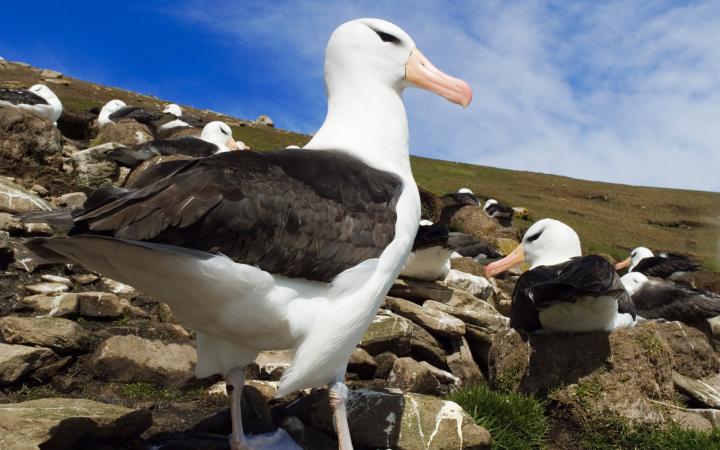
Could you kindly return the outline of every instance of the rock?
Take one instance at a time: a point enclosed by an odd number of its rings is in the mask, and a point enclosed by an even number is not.
[[[35,162],[40,161],[45,161],[48,156],[61,154],[62,150],[62,134],[45,119],[25,110],[14,108],[0,107],[0,160]]]
[[[73,321],[61,318],[41,317],[5,317],[0,319],[0,333],[5,343],[30,345],[48,347],[59,353],[85,352],[89,350],[91,342],[91,335]]]
[[[119,171],[116,163],[107,157],[107,153],[120,146],[111,141],[110,143],[92,147],[85,150],[78,151],[72,155],[77,171],[77,181],[78,185],[91,189],[95,189],[104,184],[111,183],[117,179]]]
[[[70,193],[64,194],[54,199],[54,204],[58,207],[66,208],[71,209],[78,209],[82,207],[87,199],[87,195],[82,192],[74,192]]]
[[[451,269],[457,270],[466,273],[482,277],[484,277],[484,265],[476,261],[472,258],[468,257],[462,257],[458,258],[451,258]]]
[[[459,209],[450,220],[449,227],[451,231],[456,231],[465,233],[474,236],[479,239],[485,241],[489,239],[491,243],[497,236],[499,226],[497,222],[486,214],[481,207],[475,206],[466,206]]]
[[[446,358],[447,365],[451,373],[460,379],[462,387],[471,387],[487,383],[485,377],[477,364],[473,358],[470,348],[464,337],[456,340],[452,342],[453,348],[452,353],[448,354]]]
[[[63,74],[57,71],[49,69],[43,69],[40,74],[41,79],[42,78],[47,78],[51,79],[55,78],[59,78],[63,77]]]
[[[84,399],[46,398],[24,402],[0,405],[0,433],[3,437],[3,449],[12,450],[50,448],[60,450],[64,449],[71,450],[81,447],[90,448],[93,442],[101,442],[116,443],[129,441],[137,437],[153,423],[150,411],[133,410],[120,406],[106,404]]]
[[[398,298],[386,297],[385,304],[394,312],[413,321],[435,335],[451,338],[459,338],[465,334],[465,323],[462,321],[448,314],[436,309],[428,309],[406,300]]]
[[[442,387],[442,394],[445,395],[456,390],[460,387],[462,383],[460,379],[451,373],[436,367],[426,361],[420,361],[420,364],[427,368],[441,385]]]
[[[347,405],[348,422],[355,448],[389,448],[401,450],[489,449],[491,440],[487,430],[474,424],[472,418],[456,403],[416,393],[397,394],[384,391],[350,390]],[[334,431],[328,404],[327,390],[318,390],[311,395],[297,400],[281,410],[284,417],[297,417],[307,427],[332,435]]]
[[[373,357],[377,365],[375,376],[381,379],[386,379],[389,375],[391,371],[395,361],[398,357],[394,354],[390,352],[383,352]]]
[[[429,282],[410,280],[396,280],[389,293],[390,296],[397,297],[412,301],[416,303],[422,303],[427,300],[433,300],[451,306],[461,308],[467,310],[474,310],[481,313],[497,313],[497,311],[488,303],[479,299],[468,292],[443,285],[437,282]]]
[[[23,225],[17,217],[10,213],[0,212],[0,229],[4,230],[13,235],[21,234],[23,230]],[[2,179],[0,176],[0,183]]]
[[[157,309],[158,318],[161,322],[168,323],[178,323],[174,316],[169,306],[165,303],[159,303]]]
[[[28,191],[4,177],[0,177],[0,212],[5,212],[15,214],[38,210],[49,211],[52,209],[48,203],[36,195]],[[0,149],[2,145],[2,138],[0,138]],[[1,107],[0,112],[4,109]]]
[[[259,372],[259,378],[262,380],[276,381],[280,379],[285,370],[292,364],[292,355],[289,351],[283,350],[281,351],[265,351],[259,353],[255,360],[255,364],[257,364]]]
[[[0,343],[0,386],[12,384],[18,381],[26,375],[31,373],[35,370],[55,360],[56,356],[51,350],[44,348],[32,347],[21,345],[13,345]]]
[[[714,409],[694,409],[680,408],[674,407],[671,411],[670,417],[672,421],[678,424],[685,429],[708,433],[720,427],[720,410]]]
[[[5,270],[8,266],[14,259],[14,250],[11,245],[9,232],[5,231],[0,231],[0,270]]]
[[[30,190],[31,192],[40,196],[45,196],[49,193],[48,189],[43,186],[38,184],[35,184],[31,186]]]
[[[496,242],[499,253],[504,256],[509,255],[519,244],[518,240],[511,238],[497,238]]]
[[[326,433],[305,426],[300,419],[294,416],[284,417],[281,423],[281,427],[291,436],[294,441],[301,445],[303,449],[324,450],[335,450],[339,447],[336,439]]]
[[[360,341],[359,346],[370,354],[373,355],[388,351],[400,356],[409,354],[411,349],[411,342],[413,326],[412,322],[407,319],[387,311],[380,311],[373,320]]]
[[[78,284],[85,285],[90,284],[98,280],[100,276],[90,273],[81,273],[77,274],[73,274],[71,277],[72,281]]]
[[[152,141],[153,137],[148,127],[134,121],[122,121],[118,123],[111,123],[104,126],[100,129],[94,143],[100,144],[115,143],[125,146],[131,146]]]
[[[687,377],[679,373],[674,371],[672,375],[672,379],[676,389],[698,402],[710,408],[720,409],[720,374],[716,374],[710,377],[699,379],[695,379]]]
[[[62,283],[52,282],[44,282],[26,286],[25,285],[25,289],[32,293],[39,294],[55,294],[65,292],[70,288],[66,284]]]
[[[371,355],[361,348],[355,348],[352,353],[349,360],[347,369],[349,372],[357,374],[362,379],[373,379],[375,375],[377,367],[377,364]]]
[[[38,294],[25,297],[16,305],[14,309],[19,310],[24,310],[29,309],[34,311],[35,313],[47,315],[53,317],[67,317],[77,314],[78,308],[78,301],[77,294],[71,293],[63,293],[59,294]]]
[[[486,299],[490,297],[493,288],[488,280],[481,276],[474,275],[457,270],[451,269],[443,282],[447,286],[466,291],[467,292],[482,299]]]
[[[670,346],[653,323],[611,333],[599,332],[576,334],[529,334],[523,337],[513,329],[496,334],[490,353],[489,370],[491,383],[497,388],[549,396],[554,402],[553,410],[565,420],[578,425],[610,414],[623,419],[645,423],[662,423],[666,416],[661,403],[670,403],[674,397],[672,378],[673,359]]]
[[[268,116],[264,114],[258,117],[255,122],[256,124],[270,127],[274,127],[274,123],[272,119]]]
[[[66,284],[69,288],[72,284],[71,280],[65,277],[58,276],[49,274],[44,274],[40,276],[43,281]]]
[[[418,190],[420,195],[421,207],[421,214],[422,218],[436,222],[441,210],[443,206],[442,202],[439,196],[436,195],[430,191],[418,186]]]
[[[62,113],[57,122],[57,126],[64,136],[76,140],[87,140],[92,139],[98,134],[98,129],[95,121],[97,116],[86,111],[78,111],[65,108]]]
[[[439,341],[423,328],[413,323],[411,342],[411,353],[416,359],[430,362],[433,365],[444,369],[447,368],[445,357],[446,355],[442,345]]]
[[[720,349],[720,315],[706,320],[708,331],[709,329],[713,341],[713,345],[716,349]]]
[[[78,313],[84,316],[99,318],[114,318],[126,314],[138,317],[150,317],[150,315],[142,309],[131,304],[125,299],[121,298],[114,294],[105,292],[85,292],[77,294],[78,302]]]
[[[43,223],[28,223],[22,225],[23,229],[23,234],[27,236],[34,237],[46,237],[54,235],[55,231],[50,225]]]
[[[165,385],[183,386],[193,378],[193,371],[197,360],[196,351],[192,346],[183,344],[165,344],[159,341],[152,341],[134,336],[114,336],[101,343],[91,357],[89,362],[98,377],[104,379],[123,382],[144,381]]]
[[[693,289],[705,290],[720,294],[720,273],[713,271],[698,271],[694,272],[687,272],[675,279],[677,283],[682,284]]]
[[[66,356],[48,364],[44,365],[33,372],[32,377],[33,379],[38,380],[45,382],[50,380],[54,377],[61,371],[65,369],[71,365],[74,361],[72,356]]]
[[[138,296],[138,291],[133,287],[108,278],[102,278],[101,287],[105,289],[122,298],[128,299],[132,299]]]
[[[413,392],[434,395],[442,395],[442,389],[439,382],[428,368],[420,363],[409,357],[401,357],[396,360],[390,373],[388,379],[388,386],[402,389],[405,392]]]
[[[52,264],[47,263],[25,247],[24,245],[13,245],[14,255],[14,262],[10,265],[14,268],[31,273],[41,267],[46,267]]]

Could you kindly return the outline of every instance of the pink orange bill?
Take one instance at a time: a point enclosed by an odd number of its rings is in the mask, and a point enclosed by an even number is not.
[[[486,266],[484,270],[486,278],[489,278],[519,265],[525,261],[524,249],[521,243],[509,254],[505,257]]]
[[[406,72],[406,80],[418,88],[424,89],[441,96],[453,103],[459,104],[464,107],[468,106],[472,99],[472,91],[469,85],[465,81],[455,78],[444,73],[438,69],[416,48],[413,49],[405,66]]]

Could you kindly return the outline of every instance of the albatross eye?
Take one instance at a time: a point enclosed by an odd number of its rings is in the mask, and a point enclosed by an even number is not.
[[[395,44],[400,44],[400,39],[395,36],[381,31],[375,30],[374,30],[383,42],[389,42]]]

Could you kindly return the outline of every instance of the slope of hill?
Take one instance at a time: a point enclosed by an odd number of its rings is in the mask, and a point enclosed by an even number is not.
[[[565,177],[412,157],[413,170],[418,184],[438,194],[456,191],[459,187],[468,187],[482,197],[492,197],[512,205],[528,207],[533,219],[552,217],[565,221],[577,230],[587,251],[607,253],[616,258],[624,258],[632,248],[642,245],[652,248],[689,254],[702,259],[708,268],[720,271],[720,193],[641,187],[581,180]],[[160,108],[169,101],[67,77],[45,79],[40,70],[24,65],[4,63],[0,65],[0,87],[27,87],[38,82],[45,82],[57,93],[67,110],[79,112],[100,106],[111,99],[118,98],[129,104]],[[236,138],[258,150],[283,148],[288,145],[304,145],[310,136],[265,126],[209,111],[183,106],[189,113],[210,120],[223,120],[232,126]],[[520,226],[530,226],[528,221]]]

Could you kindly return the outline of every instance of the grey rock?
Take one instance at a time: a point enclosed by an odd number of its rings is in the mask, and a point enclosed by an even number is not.
[[[101,283],[101,287],[122,298],[128,299],[132,299],[138,296],[138,291],[133,287],[108,278],[102,278]]]
[[[411,343],[411,350],[412,354],[415,359],[429,361],[432,365],[445,369],[447,366],[445,359],[446,354],[441,343],[427,331],[418,325],[413,324]]]
[[[386,379],[389,375],[391,371],[395,361],[398,357],[394,354],[390,352],[383,352],[373,357],[377,365],[375,377],[382,379]]]
[[[292,355],[289,351],[283,350],[281,351],[268,351],[260,352],[256,358],[254,363],[258,366],[259,378],[263,380],[278,381],[285,370],[292,364]]]
[[[148,127],[144,125],[131,120],[132,121],[122,121],[118,123],[111,123],[100,128],[95,142],[102,144],[115,143],[125,146],[131,146],[148,142],[153,140],[153,136]]]
[[[388,386],[401,389],[406,392],[413,392],[434,395],[439,395],[443,394],[442,387],[429,368],[409,357],[403,357],[396,360],[390,373],[388,379]]]
[[[43,366],[55,360],[56,356],[51,350],[44,348],[32,347],[21,345],[13,345],[0,343],[0,386],[15,383],[38,368]]]
[[[442,311],[435,309],[425,308],[412,302],[400,298],[387,297],[385,302],[391,310],[397,314],[407,318],[429,331],[431,334],[451,338],[459,338],[465,334],[465,322]]]
[[[78,185],[94,189],[99,187],[104,184],[111,183],[116,180],[119,172],[116,164],[106,156],[108,152],[120,146],[112,142],[105,144],[93,147],[77,152],[72,155],[77,171],[77,179]]]
[[[415,393],[400,394],[383,391],[359,390],[350,390],[347,405],[348,422],[354,445],[360,448],[390,448],[400,450],[440,450],[451,449],[470,450],[490,449],[491,441],[490,434],[483,428],[474,424],[472,418],[455,403],[429,396]],[[297,417],[306,427],[333,435],[334,429],[327,401],[327,390],[319,390],[309,396],[296,400],[281,411],[284,417]]]
[[[69,288],[65,283],[51,282],[36,283],[38,284],[29,285],[24,288],[31,293],[40,294],[56,294],[68,291]]]
[[[84,316],[98,318],[114,318],[126,314],[138,317],[143,317],[147,318],[151,316],[142,309],[129,303],[129,301],[114,294],[105,292],[85,292],[77,294],[78,302],[78,313]]]
[[[0,405],[0,433],[3,437],[3,450],[19,450],[49,448],[61,450],[72,450],[96,442],[116,443],[129,441],[137,437],[153,423],[150,411],[133,410],[120,406],[106,404],[84,399],[46,398],[24,402]]]
[[[153,341],[134,336],[114,336],[101,343],[92,355],[89,362],[99,378],[123,382],[144,381],[166,385],[182,386],[193,378],[193,372],[197,359],[195,347],[183,344],[165,344],[159,341]]]
[[[47,315],[53,317],[66,317],[75,315],[78,311],[78,301],[77,294],[73,293],[63,293],[59,294],[38,294],[25,297],[18,302],[13,309],[18,310],[31,310],[38,314]]]
[[[64,77],[62,73],[54,70],[48,69],[43,69],[40,74],[41,77],[51,79]]]
[[[36,210],[50,211],[52,208],[46,201],[4,177],[0,177],[0,212],[5,212],[13,214],[23,213]]]
[[[674,371],[672,375],[672,379],[675,386],[678,390],[709,408],[720,409],[720,373],[710,377],[698,379],[691,378]]]
[[[44,274],[40,276],[43,281],[66,284],[69,288],[72,284],[71,280],[65,277],[63,277],[55,275],[48,274]]]
[[[470,387],[487,383],[480,368],[473,358],[470,348],[465,338],[461,338],[452,342],[453,348],[453,352],[449,354],[446,358],[447,365],[451,373],[460,379],[462,387]]]
[[[91,335],[73,321],[61,318],[41,317],[5,317],[0,319],[0,334],[5,342],[12,344],[21,344],[48,347],[60,353],[88,352],[91,342]]]
[[[87,199],[87,195],[83,192],[73,192],[71,193],[64,194],[54,199],[53,203],[59,207],[71,209],[78,209],[82,207]]]
[[[371,355],[361,348],[355,348],[349,359],[347,370],[349,372],[357,374],[362,379],[373,379],[377,369],[377,364]]]
[[[255,122],[256,124],[261,125],[272,127],[274,127],[274,121],[267,115],[263,114],[258,117]]]
[[[376,355],[385,351],[389,351],[399,356],[408,355],[411,350],[411,341],[413,333],[413,323],[409,320],[398,315],[387,311],[380,311],[376,316],[361,339],[359,346],[372,355]]]

